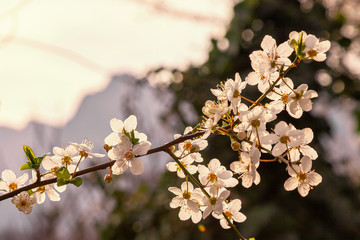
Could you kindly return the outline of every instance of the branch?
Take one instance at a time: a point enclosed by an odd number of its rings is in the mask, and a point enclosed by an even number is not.
[[[20,188],[2,195],[0,195],[0,201],[10,198],[24,191],[27,191],[38,187],[47,185],[52,184],[57,182],[57,177],[54,177],[54,178],[41,181],[40,182],[40,178],[35,182],[29,185]],[[170,142],[156,148],[150,149],[144,156],[158,152],[167,152],[169,147],[170,147],[176,144],[186,141],[186,140],[195,138],[200,136],[205,133],[201,130],[200,132],[187,134],[176,139]],[[108,162],[93,166],[77,172],[76,171],[73,177],[75,177],[80,176],[88,173],[108,168],[109,167],[113,166],[116,161],[117,160],[113,160]],[[141,156],[136,156],[139,157]]]

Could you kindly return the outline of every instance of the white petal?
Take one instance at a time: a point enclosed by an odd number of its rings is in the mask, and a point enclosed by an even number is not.
[[[279,56],[284,57],[288,57],[292,54],[293,50],[289,45],[287,42],[285,42],[281,44],[277,47],[277,52]]]
[[[309,172],[311,170],[312,164],[312,159],[311,161],[310,157],[306,156],[303,156],[301,159],[301,165],[303,172]]]
[[[318,158],[318,155],[316,151],[311,147],[307,145],[302,146],[300,148],[300,152],[304,155],[306,155],[310,157],[310,159],[314,160]]]
[[[113,174],[118,175],[123,173],[127,170],[128,166],[128,162],[125,160],[119,160],[117,161],[116,161],[114,165],[112,167]]]
[[[276,157],[276,156],[280,156],[282,154],[287,150],[286,145],[279,142],[273,147],[272,151],[272,155]]]
[[[233,213],[238,212],[241,208],[241,206],[242,204],[240,199],[236,199],[232,200],[228,205],[228,208],[231,213]]]
[[[144,169],[144,167],[141,159],[137,158],[133,158],[133,159],[129,161],[129,164],[130,172],[135,175],[139,175],[139,174],[143,173]]]
[[[290,191],[291,191],[298,187],[298,181],[297,177],[291,177],[289,178],[285,181],[284,186],[285,190]]]
[[[110,125],[113,132],[118,133],[122,133],[122,132],[124,125],[122,121],[118,119],[114,118],[110,120]]]
[[[143,142],[142,142],[138,144],[137,144],[134,146],[132,151],[134,155],[140,156],[146,154],[149,150],[151,146],[151,143],[147,141]]]
[[[60,197],[58,193],[53,189],[50,187],[46,189],[46,193],[50,200],[53,201],[60,201]]]
[[[11,183],[15,182],[16,178],[16,176],[14,172],[10,170],[4,170],[2,173],[2,175],[1,180],[6,182]]]
[[[107,136],[104,141],[108,146],[113,146],[119,144],[121,142],[119,133],[113,132]]]
[[[29,176],[28,177],[28,173],[25,173],[14,181],[20,186],[24,185],[26,181],[27,181]]]
[[[309,184],[303,182],[302,181],[298,187],[298,190],[299,194],[303,197],[307,196],[310,189],[310,188]]]
[[[308,174],[307,179],[306,179],[308,183],[312,186],[316,186],[320,183],[322,182],[322,176],[319,174],[315,172],[312,172]]]
[[[246,219],[246,217],[243,213],[239,212],[235,212],[233,215],[233,220],[240,223],[245,221]]]
[[[129,131],[136,129],[137,125],[137,120],[136,116],[132,115],[128,117],[124,122],[124,127],[127,132],[131,132]]]
[[[182,206],[180,209],[178,216],[179,216],[180,220],[184,221],[189,219],[191,217],[190,210],[187,206]]]

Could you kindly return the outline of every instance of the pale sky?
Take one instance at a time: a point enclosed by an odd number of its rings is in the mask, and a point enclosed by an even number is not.
[[[44,123],[59,126],[65,124],[75,113],[84,95],[103,90],[111,79],[112,74],[129,73],[141,78],[150,69],[160,66],[177,67],[183,69],[190,64],[200,64],[206,60],[210,45],[210,37],[223,38],[227,26],[233,15],[233,0],[168,0],[164,1],[154,0],[32,0],[12,1],[0,0],[0,125],[20,129],[26,126],[29,121],[34,120]]]

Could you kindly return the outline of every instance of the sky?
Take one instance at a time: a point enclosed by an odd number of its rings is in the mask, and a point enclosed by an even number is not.
[[[128,73],[138,77],[144,77],[147,71],[160,66],[184,69],[191,64],[198,65],[206,61],[211,38],[222,39],[233,14],[232,8],[235,1],[229,0],[181,0],[91,0],[16,0],[10,1],[0,0],[0,126],[22,129],[32,120],[55,126],[62,126],[72,118],[85,95],[99,92],[107,86],[114,74]]]

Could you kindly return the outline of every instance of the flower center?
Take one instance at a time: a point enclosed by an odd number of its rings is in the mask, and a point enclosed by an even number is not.
[[[183,194],[183,198],[186,199],[190,199],[191,195],[192,194],[187,191],[184,191]]]
[[[236,98],[240,96],[240,93],[236,88],[233,94],[233,98]]]
[[[25,207],[27,206],[27,201],[25,200],[21,200],[20,202],[20,206]]]
[[[88,157],[88,153],[84,152],[86,151],[81,151],[80,150],[79,155],[85,157],[83,158],[87,158]]]
[[[15,183],[11,183],[9,186],[9,191],[12,191],[17,189],[17,184]]]
[[[291,141],[290,140],[288,136],[282,136],[279,141],[284,144],[288,144],[286,143]]]
[[[213,182],[212,183],[217,180],[217,176],[213,173],[210,173],[208,176],[209,181]]]
[[[178,172],[182,171],[182,169],[177,163],[177,171],[180,171]],[[186,164],[180,161],[181,165],[185,168],[186,168]]]
[[[228,211],[225,211],[224,213],[229,219],[230,221],[232,218],[232,213]]]
[[[218,200],[214,197],[213,197],[209,199],[209,201],[211,205],[215,205],[217,201]]]
[[[257,120],[252,120],[251,125],[253,125],[251,126],[256,128],[260,126],[260,120],[256,119]]]
[[[287,94],[283,94],[281,98],[282,102],[287,103],[288,101],[289,95]]]
[[[317,51],[312,49],[313,50],[310,50],[307,52],[310,57],[312,58],[316,57],[317,53]]]
[[[185,150],[190,151],[190,150],[192,146],[193,145],[189,142],[185,142],[184,146]]]
[[[298,175],[299,181],[303,181],[307,178],[307,174],[302,172]]]
[[[69,156],[65,156],[64,158],[63,156],[62,163],[63,164],[65,164],[70,165],[72,161],[72,160]]]
[[[134,158],[134,154],[133,153],[129,151],[129,153],[128,151],[125,155],[125,158],[128,160],[132,160],[130,159]]]
[[[45,186],[40,186],[39,188],[38,186],[37,192],[42,193],[46,192],[45,191]]]

